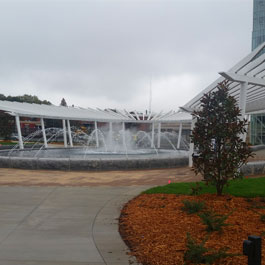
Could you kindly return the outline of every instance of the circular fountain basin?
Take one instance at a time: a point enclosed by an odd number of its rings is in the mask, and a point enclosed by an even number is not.
[[[188,152],[181,150],[169,150],[161,149],[157,150],[153,149],[140,149],[125,151],[114,151],[110,152],[104,150],[80,148],[53,148],[38,150],[31,150],[26,149],[22,150],[15,150],[11,152],[7,150],[0,151],[0,167],[5,168],[41,169],[62,170],[121,170],[136,169],[165,168],[187,166],[188,164]]]

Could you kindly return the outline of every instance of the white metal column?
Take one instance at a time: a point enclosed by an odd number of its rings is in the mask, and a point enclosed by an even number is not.
[[[161,142],[161,123],[158,123],[158,135],[157,144],[157,148],[160,148]]]
[[[250,118],[252,116],[248,114],[247,116],[246,114],[247,123],[248,121],[246,128],[246,133],[244,133],[243,140],[245,143],[247,139],[248,130],[249,130]],[[249,139],[251,139],[251,132],[249,131],[249,135]],[[250,140],[249,141],[250,143]]]
[[[190,142],[192,141],[190,140],[189,156],[189,167],[192,167],[193,166],[193,162],[192,157],[194,150],[194,143]],[[191,133],[195,125],[196,121],[197,120],[193,118],[191,124]]]
[[[151,148],[154,148],[154,121],[152,124],[152,128],[151,141]]]
[[[67,139],[66,128],[66,124],[65,120],[62,120],[63,127],[63,131],[64,145],[65,149],[67,146]]]
[[[246,98],[248,83],[246,82],[241,82],[240,85],[240,94],[239,103],[239,107],[241,111],[241,116],[239,117],[243,120],[245,118],[246,104]],[[245,133],[241,135],[241,139],[243,139],[243,141],[246,141],[246,135],[247,137],[246,133]]]
[[[21,131],[20,123],[20,119],[18,115],[16,116],[15,117],[16,121],[16,125],[18,134],[19,143],[19,147],[20,149],[24,149],[23,141]]]
[[[248,83],[246,82],[241,82],[240,85],[240,87],[241,85],[240,90],[239,107],[241,111],[241,118],[243,119],[245,118],[246,104],[246,99],[247,89]]]
[[[113,126],[112,122],[109,122],[109,140],[112,148],[113,138]]]
[[[124,149],[127,150],[126,146],[125,135],[125,122],[122,122],[122,136]]]
[[[71,134],[70,120],[67,120],[68,133],[69,139],[70,147],[73,147],[72,135]]]
[[[44,146],[46,149],[48,147],[47,142],[46,134],[45,129],[44,120],[45,119],[41,118],[41,124],[42,132],[43,136]]]
[[[95,130],[96,142],[96,146],[98,149],[99,145],[99,141],[98,132],[97,121],[95,121],[94,124]]]
[[[181,138],[182,134],[182,123],[181,121],[179,128],[178,140],[177,145],[177,149],[180,149]]]

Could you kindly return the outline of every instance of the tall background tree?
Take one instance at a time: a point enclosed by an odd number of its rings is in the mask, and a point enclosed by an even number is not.
[[[63,97],[60,104],[60,106],[67,106],[67,105],[66,101]]]
[[[242,136],[246,131],[247,120],[240,118],[240,110],[234,97],[228,95],[228,82],[223,82],[218,85],[218,90],[209,94],[205,94],[201,101],[201,107],[199,111],[194,111],[192,115],[196,120],[195,126],[191,134],[191,138],[198,153],[197,155],[193,157],[193,167],[196,174],[201,173],[205,181],[215,186],[218,195],[222,195],[223,188],[227,184],[229,179],[243,177],[239,169],[247,160],[251,155],[251,151],[247,145],[242,139]]]

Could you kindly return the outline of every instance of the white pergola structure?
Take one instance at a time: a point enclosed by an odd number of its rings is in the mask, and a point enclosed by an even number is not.
[[[57,119],[62,120],[64,147],[68,147],[67,134],[68,136],[70,148],[73,144],[71,132],[71,121],[77,120],[80,121],[85,121],[94,122],[96,141],[96,146],[99,147],[98,122],[102,122],[109,123],[109,133],[112,138],[113,123],[122,123],[122,130],[125,131],[125,123],[147,123],[152,125],[151,142],[152,147],[160,148],[160,143],[161,123],[178,123],[180,127],[177,148],[178,150],[180,147],[180,141],[182,130],[182,122],[186,122],[191,120],[191,115],[187,113],[171,111],[166,113],[161,112],[156,114],[154,113],[150,113],[146,115],[142,113],[140,116],[138,112],[129,112],[125,110],[116,110],[106,109],[106,110],[86,108],[70,107],[24,103],[4,101],[0,101],[0,110],[1,110],[15,117],[20,149],[24,149],[24,147],[20,123],[20,117],[39,118],[41,122],[42,133],[43,135],[44,147],[47,148],[48,146],[45,130],[44,119]],[[158,131],[158,138],[156,145],[154,141],[154,137],[155,125],[157,125]],[[125,147],[125,133],[123,133],[123,143]]]
[[[183,106],[182,109],[191,112],[196,109],[200,109],[200,101],[203,95],[213,91],[217,89],[218,84],[224,81],[224,80],[228,80],[229,90],[229,94],[235,97],[241,110],[241,115],[243,119],[247,115],[259,112],[265,112],[265,55],[263,52],[265,48],[265,43],[263,43],[242,60],[233,67],[226,72],[220,72],[221,77],[211,84],[195,97]],[[189,161],[189,165],[192,166],[193,144],[190,144]],[[193,120],[191,127],[195,124]]]

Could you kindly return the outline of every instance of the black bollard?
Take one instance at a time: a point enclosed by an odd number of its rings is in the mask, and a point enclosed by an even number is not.
[[[248,237],[248,240],[244,240],[243,245],[243,254],[247,256],[248,256],[248,265],[261,265],[261,237],[252,235]]]

